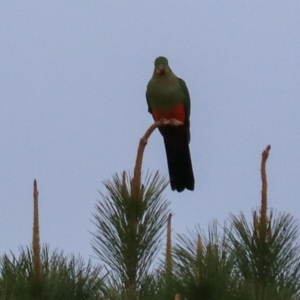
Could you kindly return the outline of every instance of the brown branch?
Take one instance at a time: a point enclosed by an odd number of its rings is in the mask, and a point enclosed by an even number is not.
[[[268,158],[271,147],[269,144],[263,152],[262,152],[261,171],[262,186],[261,197],[261,208],[260,213],[261,223],[264,225],[262,226],[266,226],[267,216],[267,187],[268,189],[266,170],[266,162]]]
[[[203,248],[202,239],[200,234],[198,234],[197,245],[197,252],[200,253],[201,253]]]
[[[181,295],[180,294],[176,294],[175,296],[175,300],[180,300],[181,299]]]
[[[128,197],[129,193],[128,192],[127,184],[126,180],[127,176],[125,171],[123,171],[122,178],[122,193],[123,197]]]
[[[166,253],[166,273],[169,275],[171,275],[172,271],[172,249],[171,232],[171,225],[172,213],[170,213],[168,218],[167,225],[167,236]]]
[[[202,261],[203,246],[202,239],[200,234],[198,234],[197,243],[197,262],[195,270],[195,273],[198,279],[200,278],[200,269],[199,267],[201,263],[202,265],[202,263],[201,259]]]
[[[138,197],[140,196],[141,184],[141,177],[142,163],[144,151],[147,144],[149,138],[155,129],[162,126],[169,125],[175,126],[182,125],[183,125],[183,123],[177,120],[173,119],[168,120],[166,119],[162,119],[158,121],[157,121],[150,126],[144,135],[140,140],[137,154],[135,166],[134,171],[134,176],[132,182],[132,193],[134,197]]]
[[[257,213],[255,210],[253,213],[253,238],[256,239],[258,238],[258,234],[257,233],[259,229],[259,222],[257,217]]]
[[[39,216],[38,203],[38,199],[39,193],[37,187],[37,182],[35,179],[34,182],[33,194],[34,202],[34,210],[33,231],[33,239],[32,243],[33,251],[33,262],[35,275],[37,279],[40,279],[41,274],[42,270],[42,266],[40,254],[40,244],[39,223]]]

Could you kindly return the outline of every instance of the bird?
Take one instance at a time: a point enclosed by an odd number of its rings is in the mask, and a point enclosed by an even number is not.
[[[190,140],[190,96],[185,81],[175,75],[171,69],[167,58],[162,56],[155,58],[153,75],[148,83],[146,93],[146,97],[148,108],[148,112],[152,115],[154,120],[158,121],[162,119],[176,120],[182,122],[182,125],[176,126],[171,124],[160,126],[159,131],[163,137],[165,148],[168,166],[170,184],[173,191],[181,192],[186,189],[193,191],[195,184],[194,176],[189,146]]]

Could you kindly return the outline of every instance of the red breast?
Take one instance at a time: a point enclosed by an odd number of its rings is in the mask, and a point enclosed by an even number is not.
[[[153,109],[152,112],[155,121],[157,121],[161,119],[172,119],[172,118],[182,122],[185,123],[186,117],[185,108],[184,104],[180,104],[174,107],[175,108],[165,110],[157,109]]]

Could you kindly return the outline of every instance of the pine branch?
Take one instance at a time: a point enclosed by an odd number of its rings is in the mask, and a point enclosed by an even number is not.
[[[170,213],[168,218],[167,225],[167,236],[166,253],[166,273],[169,275],[171,275],[172,271],[172,249],[171,232],[171,227],[172,213]]]
[[[140,196],[141,188],[141,177],[142,163],[144,151],[147,144],[149,138],[155,129],[162,126],[169,125],[176,126],[183,125],[183,123],[175,119],[169,119],[171,120],[164,119],[160,119],[162,120],[157,121],[150,126],[144,135],[140,140],[134,170],[134,176],[132,182],[132,192],[134,197],[138,197]]]
[[[34,211],[33,232],[33,242],[32,240],[33,254],[34,274],[36,280],[40,280],[42,275],[42,266],[40,252],[41,247],[40,246],[39,222],[38,198],[39,194],[37,187],[37,182],[35,179],[34,181],[33,197],[34,199]]]
[[[262,196],[261,201],[261,207],[260,214],[261,222],[266,228],[267,216],[267,191],[268,185],[267,181],[266,168],[266,162],[268,158],[270,149],[271,149],[271,145],[268,145],[262,154],[261,169],[262,188],[261,195]]]

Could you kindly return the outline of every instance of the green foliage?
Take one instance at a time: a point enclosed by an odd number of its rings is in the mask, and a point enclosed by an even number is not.
[[[274,215],[272,211],[269,218],[264,224],[261,219],[256,217],[255,211],[253,214],[253,223],[248,223],[245,217],[242,213],[238,216],[231,215],[232,229],[229,235],[230,244],[235,257],[235,267],[241,279],[240,290],[246,289],[248,293],[247,299],[299,299],[300,291],[300,255],[298,241],[298,226],[292,216],[285,214]]]
[[[270,217],[260,218],[253,214],[253,223],[248,223],[244,215],[237,216],[231,215],[229,228],[224,227],[220,230],[215,220],[209,227],[207,234],[198,227],[187,235],[178,235],[173,250],[173,270],[167,273],[162,262],[160,271],[150,272],[150,267],[157,252],[160,248],[162,229],[166,223],[169,212],[167,202],[160,197],[165,186],[165,182],[156,175],[152,179],[148,178],[138,197],[132,196],[132,180],[114,175],[113,180],[104,183],[109,195],[102,195],[102,200],[96,205],[97,212],[94,216],[94,220],[97,230],[94,234],[93,249],[100,259],[109,266],[111,270],[107,283],[108,288],[105,293],[105,299],[153,299],[160,299],[169,300],[174,299],[176,294],[181,294],[181,299],[192,300],[211,300],[218,299],[245,300],[294,299],[299,299],[300,285],[300,254],[297,242],[298,234],[298,227],[292,217],[286,214],[275,215],[271,212]]]
[[[143,148],[139,151],[134,178],[130,178],[124,171],[123,176],[114,175],[112,179],[104,183],[108,195],[101,194],[102,198],[96,205],[96,211],[93,215],[93,220],[96,230],[93,234],[92,249],[109,270],[104,274],[99,266],[93,267],[90,260],[86,266],[82,259],[69,256],[57,251],[50,253],[49,247],[43,247],[40,255],[38,228],[36,225],[36,252],[31,248],[21,248],[19,258],[12,254],[0,257],[0,300],[169,300],[175,299],[190,300],[300,300],[300,250],[298,242],[299,227],[292,216],[284,214],[267,213],[267,185],[265,165],[270,147],[268,146],[262,155],[262,201],[260,213],[253,212],[253,222],[248,222],[243,214],[230,216],[230,226],[219,229],[217,221],[208,226],[207,234],[199,226],[185,235],[178,235],[174,247],[171,246],[171,215],[168,224],[167,258],[161,262],[157,271],[152,264],[162,245],[163,230],[170,214],[169,203],[161,196],[168,183],[157,174],[146,176],[144,185],[140,185],[141,164]]]
[[[168,208],[169,204],[166,200],[162,198],[162,193],[167,184],[166,180],[159,177],[158,172],[153,176],[146,176],[145,183],[140,189],[138,195],[133,194],[134,189],[132,180],[123,174],[123,177],[115,175],[112,180],[104,183],[108,193],[107,195],[102,194],[102,200],[97,203],[93,221],[97,229],[93,236],[92,247],[99,258],[111,268],[110,279],[110,294],[105,294],[110,299],[151,299],[151,296],[154,292],[154,276],[151,274],[150,269],[154,259],[161,247],[163,230],[170,212]]]
[[[227,236],[225,230],[221,235],[218,231],[217,221],[215,221],[208,228],[208,236],[198,227],[193,231],[189,231],[189,236],[185,235],[178,235],[177,242],[174,248],[175,276],[180,283],[177,292],[187,299],[234,299],[234,289],[233,258],[226,243]]]
[[[41,254],[42,266],[42,275],[39,279],[34,276],[33,257],[33,252],[31,248],[21,248],[19,257],[16,257],[12,252],[9,256],[5,255],[1,258],[0,265],[0,285],[1,295],[0,299],[29,300],[35,299],[44,300],[66,300],[86,300],[99,299],[103,285],[103,281],[104,277],[101,273],[101,268],[92,266],[90,260],[86,266],[81,258],[76,258],[72,255],[68,257],[61,252],[55,251],[50,254],[48,247],[44,247]]]
[[[155,275],[155,292],[152,298],[152,300],[174,300],[174,296],[178,293],[181,282],[177,280],[173,274],[170,274],[164,271],[160,270]]]

